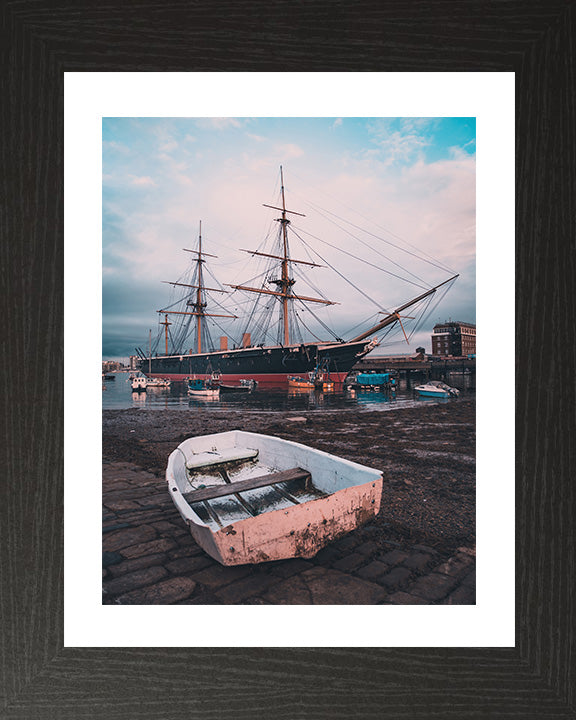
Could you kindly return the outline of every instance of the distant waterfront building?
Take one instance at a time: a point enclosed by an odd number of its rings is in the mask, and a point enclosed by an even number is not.
[[[433,327],[432,344],[432,355],[439,356],[455,356],[460,357],[476,354],[476,326],[472,324],[458,321],[451,321],[437,324]]]
[[[135,356],[133,355],[129,357],[129,369],[132,370],[139,370],[140,366],[140,360],[139,356]]]
[[[124,366],[121,362],[115,361],[102,361],[102,373],[112,372],[122,370]]]

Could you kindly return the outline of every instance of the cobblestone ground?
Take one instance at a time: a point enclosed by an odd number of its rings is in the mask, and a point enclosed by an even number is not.
[[[131,463],[103,460],[103,604],[112,604],[475,604],[475,550],[471,547],[461,547],[448,551],[410,542],[384,539],[376,523],[370,523],[326,547],[310,560],[295,559],[247,566],[223,567],[198,547],[177,512],[167,492],[163,475]]]

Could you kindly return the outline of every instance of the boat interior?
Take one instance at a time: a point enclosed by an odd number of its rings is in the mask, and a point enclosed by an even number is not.
[[[321,498],[349,485],[361,484],[369,479],[363,474],[346,472],[344,476],[335,458],[319,451],[275,438],[237,431],[232,431],[216,436],[206,436],[187,439],[175,450],[170,459],[169,470],[182,498],[201,523],[208,526],[214,532],[233,523],[268,512],[287,508]]]
[[[198,453],[180,463],[180,478],[185,477],[186,485],[180,489],[185,500],[198,518],[214,532],[230,524],[271,511],[278,510],[319,498],[326,495],[313,485],[310,472],[297,467],[282,471],[276,466],[262,462],[257,449],[243,448],[222,448]]]

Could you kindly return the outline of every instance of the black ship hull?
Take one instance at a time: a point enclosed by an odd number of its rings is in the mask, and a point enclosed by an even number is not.
[[[307,378],[309,373],[320,367],[335,383],[342,383],[354,365],[375,346],[374,342],[361,341],[345,343],[319,343],[288,346],[252,347],[206,353],[175,356],[158,356],[143,360],[143,371],[147,376],[165,378],[175,381],[182,381],[190,377],[207,378],[215,374],[219,375],[222,382],[237,382],[241,379],[253,379],[260,384],[276,386],[285,385],[289,377],[298,376]]]

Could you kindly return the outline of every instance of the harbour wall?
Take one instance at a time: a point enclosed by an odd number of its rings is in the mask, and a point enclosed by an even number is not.
[[[439,380],[458,388],[475,390],[476,370],[476,359],[463,357],[445,357],[420,355],[415,357],[401,356],[368,356],[363,358],[355,364],[352,370],[353,373],[374,371],[379,372],[391,372],[397,374],[401,384],[409,388],[413,385],[429,380]]]

